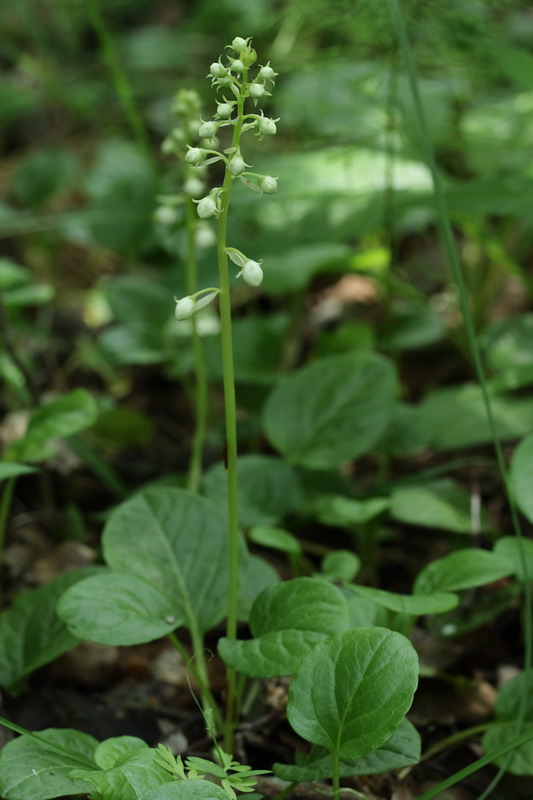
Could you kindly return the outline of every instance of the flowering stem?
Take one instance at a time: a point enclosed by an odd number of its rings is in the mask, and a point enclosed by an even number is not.
[[[195,427],[187,481],[187,487],[192,491],[198,491],[200,483],[202,470],[202,456],[206,432],[208,413],[208,387],[203,344],[198,331],[196,314],[191,317],[192,333],[192,342],[195,370],[194,404],[195,408]],[[196,221],[196,212],[192,199],[187,199],[187,252],[186,275],[187,293],[192,296],[197,290],[197,269],[195,235]]]
[[[237,611],[239,580],[239,552],[237,454],[236,404],[232,330],[231,301],[228,262],[226,251],[227,221],[233,178],[226,167],[220,202],[221,209],[218,218],[217,241],[217,250],[219,271],[221,334],[226,431],[226,453],[228,509],[229,559],[229,581],[226,636],[230,639],[235,639],[237,630]],[[226,725],[224,739],[225,752],[233,752],[233,730],[236,711],[236,677],[234,669],[227,667]],[[240,91],[237,107],[237,119],[233,131],[232,147],[236,147],[239,142],[243,120],[244,93]],[[246,74],[243,75],[243,85],[246,85]]]

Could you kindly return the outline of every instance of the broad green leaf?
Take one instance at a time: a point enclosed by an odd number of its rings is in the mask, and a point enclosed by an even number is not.
[[[21,475],[35,473],[37,469],[28,465],[17,463],[4,461],[6,462],[0,462],[0,481],[13,477],[17,477]]]
[[[492,438],[486,416],[485,408],[481,391],[477,385],[465,384],[458,387],[449,387],[430,393],[420,405],[419,410],[428,445],[439,451],[460,449],[490,442]],[[516,439],[529,433],[533,427],[533,407],[529,398],[500,394],[496,394],[491,397],[491,405],[497,431],[502,440]]]
[[[249,623],[254,639],[242,641],[224,638],[219,641],[219,653],[226,663],[247,675],[257,677],[270,677],[294,674],[304,654],[318,642],[334,633],[347,629],[349,619],[347,602],[339,589],[322,579],[306,578],[297,578],[268,588],[259,595],[252,606]]]
[[[250,616],[250,627],[254,637],[273,631],[289,629],[314,631],[329,634],[333,631],[340,631],[346,628],[348,620],[348,613],[345,598],[337,587],[320,578],[296,578],[277,585],[269,587],[258,596],[252,608]]]
[[[381,628],[368,628],[348,631],[316,645],[304,658],[289,690],[288,719],[295,731],[308,741],[326,747],[330,753],[337,753],[342,760],[353,760],[366,755],[387,741],[401,721],[411,704],[418,679],[418,661],[416,653],[409,641],[400,634]]]
[[[350,585],[350,589],[356,593],[392,611],[414,615],[422,615],[442,613],[450,610],[458,605],[459,599],[457,595],[445,592],[438,592],[430,594],[403,595],[365,586],[354,585]]]
[[[513,537],[503,537],[496,542],[494,548],[494,552],[513,565],[514,573],[519,579],[533,581],[533,541],[529,539],[521,538],[521,548],[517,538]],[[525,560],[525,573],[521,552],[522,546]]]
[[[472,525],[470,499],[469,494],[453,481],[448,479],[442,479],[415,486],[409,486],[398,488],[394,491],[391,498],[390,513],[393,518],[401,522],[432,528],[454,531],[458,533],[472,533]],[[485,514],[482,521],[486,520]]]
[[[390,501],[385,497],[376,497],[361,499],[352,498],[341,495],[331,495],[327,494],[317,497],[313,509],[314,513],[319,521],[327,525],[342,527],[346,525],[364,525],[381,514],[389,507]]]
[[[507,755],[495,760],[494,764],[499,767],[504,767],[505,770],[515,775],[525,776],[529,776],[533,775],[533,740],[529,740],[523,744],[513,749],[511,756]],[[519,730],[515,722],[503,722],[492,725],[483,736],[482,743],[484,750],[488,754],[516,738],[519,733],[524,732]]]
[[[67,187],[73,180],[76,170],[76,163],[72,155],[64,146],[35,150],[25,159],[14,175],[13,184],[13,190],[18,200],[24,205],[39,207],[43,205],[56,194]]]
[[[521,705],[525,696],[526,702],[525,713],[523,721],[526,728],[533,724],[533,670],[520,674],[502,686],[498,694],[494,710],[498,724],[488,729],[483,738],[483,746],[487,753],[515,738],[521,731],[517,728],[516,721],[519,716]],[[499,766],[506,765],[507,770],[517,775],[533,775],[533,744],[531,740],[514,750],[510,762],[504,757],[495,762]]]
[[[188,491],[167,487],[153,487],[141,491],[115,509],[109,517],[103,536],[104,558],[115,576],[102,576],[107,590],[104,597],[98,596],[99,610],[97,619],[90,619],[85,608],[89,593],[80,585],[80,593],[66,593],[60,604],[61,617],[77,630],[98,628],[102,619],[102,635],[115,637],[116,642],[123,634],[130,644],[135,633],[135,611],[139,613],[139,643],[147,640],[142,632],[142,627],[153,622],[161,626],[160,636],[181,625],[189,627],[196,625],[203,633],[222,619],[225,613],[228,579],[227,524],[224,516],[215,505],[205,498]],[[123,629],[117,623],[114,632],[111,628],[112,616],[121,613],[121,597],[127,591],[126,612]],[[148,609],[143,605],[148,597]],[[137,592],[143,593],[136,601]]]
[[[431,594],[437,592],[452,592],[484,585],[497,581],[513,573],[513,565],[506,559],[498,554],[477,548],[467,548],[452,553],[442,558],[429,563],[418,575],[414,584],[414,594]]]
[[[139,800],[151,791],[175,780],[170,773],[156,763],[153,749],[146,747],[135,752],[116,766],[105,770],[72,770],[72,777],[90,784],[104,800]]]
[[[278,572],[266,561],[262,558],[258,556],[250,555],[244,548],[240,555],[240,562],[239,573],[241,577],[239,586],[238,605],[238,610],[239,620],[243,621],[247,621],[249,617],[251,606],[261,592],[271,585],[279,583],[280,579]]]
[[[128,758],[139,750],[143,750],[149,747],[146,742],[137,737],[125,735],[124,736],[116,737],[105,740],[98,745],[94,753],[94,759],[98,767],[103,770],[109,769],[117,765],[123,760]]]
[[[249,530],[249,540],[255,544],[268,548],[276,549],[291,555],[298,556],[301,554],[301,546],[299,540],[294,535],[283,529],[275,527],[259,526],[255,526]]]
[[[327,638],[327,633],[305,630],[288,629],[266,633],[259,637],[247,640],[236,640],[225,638],[220,639],[218,645],[218,653],[226,664],[246,676],[261,678],[288,676],[295,674],[299,667],[303,657],[307,653],[319,642]]]
[[[391,419],[396,396],[396,381],[393,366],[384,358],[374,354],[353,354],[349,353],[321,359],[283,379],[268,397],[263,416],[263,426],[268,439],[289,461],[315,469],[337,467],[370,451],[384,433]]]
[[[332,551],[325,556],[321,563],[321,572],[324,577],[332,581],[352,581],[359,571],[361,566],[361,562],[359,557],[351,551],[338,549],[338,550]]]
[[[15,690],[17,684],[35,670],[76,646],[79,642],[57,615],[55,609],[56,602],[67,588],[76,584],[100,569],[90,567],[68,572],[50,581],[41,587],[21,593],[15,599],[11,607],[0,616],[0,685]]]
[[[418,762],[420,757],[421,742],[420,736],[415,728],[405,717],[386,742],[362,758],[352,761],[341,761],[340,768],[340,777],[348,777],[385,773]],[[331,778],[332,772],[332,758],[325,748],[315,745],[308,754],[303,755],[297,754],[295,765],[290,765],[275,763],[273,767],[274,773],[281,779],[292,782],[305,782]]]
[[[228,800],[228,796],[224,790],[218,786],[206,780],[174,780],[159,789],[153,790],[142,796],[142,800]]]
[[[76,637],[106,645],[123,646],[144,643],[163,637],[185,623],[184,614],[178,615],[176,605],[170,596],[164,594],[157,586],[131,574],[120,574],[110,572],[83,580],[64,593],[57,606],[57,613]]]
[[[511,461],[510,474],[511,485],[518,505],[520,509],[530,522],[533,522],[533,493],[531,489],[533,482],[533,433],[523,439],[514,451]]]
[[[91,395],[83,389],[77,389],[50,402],[35,410],[31,415],[27,431],[24,437],[13,445],[9,450],[18,460],[40,460],[48,456],[49,451],[47,446],[51,439],[69,436],[87,428],[93,424],[97,417],[97,406]]]
[[[94,751],[98,744],[97,740],[87,734],[68,729],[48,729],[28,736],[24,735],[11,741],[0,750],[0,795],[7,800],[45,800],[77,794],[85,794],[91,790],[90,784],[80,780],[73,781],[69,774],[75,769],[96,767],[94,760]]]
[[[379,627],[387,627],[389,624],[389,615],[386,609],[382,606],[377,604],[373,601],[352,592],[344,588],[342,588],[348,603],[349,615],[349,624],[348,628]]]
[[[238,458],[239,510],[239,520],[242,527],[247,528],[257,525],[274,525],[287,514],[299,506],[301,499],[300,483],[295,469],[278,458],[259,455],[246,455]],[[225,510],[227,505],[227,472],[221,462],[208,469],[204,477],[204,491],[207,496]]]
[[[313,275],[333,269],[345,268],[346,262],[352,251],[346,245],[329,243],[309,245],[297,247],[277,255],[269,255],[268,260],[268,268],[265,273],[262,289],[268,294],[285,296],[289,293],[305,287]]]

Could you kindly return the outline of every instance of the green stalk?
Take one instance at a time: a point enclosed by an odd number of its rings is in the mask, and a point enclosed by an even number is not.
[[[333,800],[338,800],[340,791],[340,762],[338,746],[332,754],[332,788],[333,790],[332,794]]]
[[[186,667],[191,673],[198,685],[200,691],[202,710],[204,713],[210,709],[214,717],[217,730],[222,730],[223,724],[218,706],[212,695],[209,687],[209,683],[204,653],[203,639],[196,630],[196,635],[191,637],[193,641],[194,654],[192,658],[173,632],[166,636],[182,657]],[[194,663],[195,658],[198,663],[198,668]]]
[[[7,522],[12,499],[16,482],[16,477],[12,477],[7,480],[3,490],[0,502],[0,563],[3,559],[4,547]],[[1,583],[0,585],[0,598],[1,596]]]
[[[195,371],[194,402],[195,412],[195,426],[187,482],[187,487],[196,493],[199,489],[202,472],[202,457],[207,427],[208,409],[208,386],[203,343],[198,331],[196,314],[191,317],[192,333],[192,342]],[[196,293],[198,289],[195,234],[196,224],[196,210],[191,198],[187,202],[187,215],[186,219],[187,235],[186,283],[187,293],[190,296]]]
[[[440,228],[451,269],[458,293],[461,311],[476,376],[482,394],[484,406],[500,474],[509,505],[514,533],[517,540],[523,574],[527,574],[522,530],[505,460],[495,422],[487,383],[475,331],[464,278],[456,248],[449,216],[445,194],[440,174],[437,167],[423,105],[419,91],[414,63],[408,38],[398,0],[387,0],[393,25],[406,68],[415,109],[420,139],[426,162],[431,172]],[[524,602],[524,637],[525,641],[524,664],[525,671],[531,668],[533,659],[533,631],[532,592],[530,584],[527,580],[523,580]],[[524,693],[521,699],[516,722],[518,732],[523,726],[527,704],[527,697]],[[498,779],[503,775],[504,767],[499,772]],[[488,796],[486,791],[479,800]]]
[[[447,789],[482,768],[490,764],[497,759],[501,758],[532,739],[533,739],[533,728],[529,728],[527,731],[474,762],[433,787],[418,797],[418,800],[431,800],[439,795]]]
[[[232,332],[231,301],[227,251],[227,222],[233,178],[227,167],[226,168],[220,201],[221,209],[218,220],[217,237],[217,251],[219,272],[221,335],[226,435],[226,455],[227,477],[229,553],[229,581],[226,634],[229,639],[235,639],[237,631],[237,614],[239,571],[238,487],[237,480],[237,445],[236,400]],[[227,679],[226,719],[224,743],[225,751],[231,753],[233,749],[233,731],[236,712],[236,676],[233,668],[227,667],[226,673]],[[241,90],[237,105],[237,118],[233,133],[232,147],[238,147],[243,121],[244,96]],[[244,70],[242,84],[246,84],[248,70]]]
[[[152,160],[147,133],[141,116],[137,107],[132,89],[127,76],[122,68],[110,33],[107,27],[99,5],[99,0],[88,0],[87,7],[89,20],[95,32],[98,37],[103,57],[110,71],[116,93],[120,101],[126,117],[137,143],[144,151],[148,157]]]

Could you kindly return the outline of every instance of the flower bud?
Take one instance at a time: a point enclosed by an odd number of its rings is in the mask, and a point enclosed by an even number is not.
[[[239,175],[244,171],[246,166],[244,161],[241,155],[237,153],[229,160],[228,167],[229,172],[235,177]]]
[[[206,219],[213,216],[217,213],[217,206],[215,201],[211,196],[206,196],[201,199],[198,203],[197,208],[197,212],[198,216],[202,219]]]
[[[209,121],[201,124],[198,130],[198,137],[203,138],[210,139],[216,135],[218,128],[217,123],[213,121]]]
[[[252,260],[247,260],[242,269],[242,276],[246,283],[252,286],[256,287],[260,285],[263,279],[263,272],[259,263]]]
[[[257,53],[252,47],[248,46],[240,52],[240,58],[246,68],[247,68],[253,65],[257,59]]]
[[[259,120],[259,130],[261,134],[266,135],[272,135],[276,134],[277,130],[276,124],[274,120],[270,118],[264,117]]]
[[[177,219],[177,215],[176,211],[173,207],[169,206],[162,205],[155,210],[154,217],[157,224],[167,227],[173,224]]]
[[[217,103],[217,115],[223,118],[230,118],[232,111],[232,104],[224,102],[225,103]]]
[[[210,66],[209,71],[212,77],[216,78],[220,78],[226,74],[226,70],[223,65],[218,62],[213,62]]]
[[[216,240],[216,236],[212,228],[208,223],[199,223],[195,232],[195,245],[200,249],[204,249],[215,244]]]
[[[189,147],[188,151],[185,156],[185,161],[192,165],[198,165],[203,161],[205,157],[205,151],[201,148],[193,147]]]
[[[252,83],[249,87],[249,93],[252,98],[257,99],[261,97],[265,94],[265,88],[263,84],[259,83]]]
[[[194,176],[189,176],[185,181],[183,187],[184,193],[191,197],[195,198],[200,197],[205,188],[205,183],[198,178]]]
[[[235,51],[240,52],[247,47],[247,40],[241,37],[235,37],[232,42],[231,46]]]
[[[196,302],[191,296],[187,296],[182,298],[176,302],[175,315],[176,319],[181,321],[190,318],[195,313],[196,309]]]
[[[277,179],[271,176],[264,176],[260,182],[260,187],[262,191],[266,194],[275,194],[277,191]]]
[[[270,66],[271,65],[267,65],[262,67],[259,71],[259,77],[264,80],[273,80],[276,74]]]

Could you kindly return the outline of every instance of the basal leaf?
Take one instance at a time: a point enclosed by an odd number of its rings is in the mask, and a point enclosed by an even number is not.
[[[226,663],[247,675],[255,677],[270,677],[294,674],[305,654],[318,642],[334,633],[347,629],[349,617],[348,606],[345,598],[339,589],[322,579],[298,578],[266,588],[257,598],[252,607],[250,615],[250,625],[254,638],[250,640],[232,640],[224,638],[219,641],[219,653]]]
[[[346,629],[348,622],[348,611],[345,599],[341,592],[325,580],[316,578],[296,578],[268,588],[259,595],[252,608],[250,616],[250,625],[253,635],[257,637],[269,632],[289,629],[313,631],[328,634]]]
[[[342,761],[340,765],[340,777],[348,777],[385,773],[408,765],[417,763],[420,757],[421,740],[418,732],[410,722],[404,718],[388,740],[383,744],[362,758],[352,761]],[[281,779],[292,782],[298,782],[321,780],[331,778],[332,772],[332,759],[326,748],[314,745],[310,753],[298,758],[296,764],[290,765],[275,763],[273,767],[274,773]]]
[[[350,353],[321,359],[283,379],[269,396],[263,413],[263,426],[268,439],[289,461],[315,469],[335,467],[369,452],[382,436],[391,420],[396,394],[396,381],[393,366],[384,358],[374,354],[354,354]]]
[[[513,573],[513,565],[499,554],[477,548],[465,548],[428,564],[418,575],[414,585],[415,594],[431,594],[437,592],[452,592],[484,585],[497,581]]]
[[[97,418],[97,409],[95,401],[89,393],[82,389],[77,389],[54,400],[36,409],[31,415],[27,431],[23,439],[17,442],[9,449],[9,453],[19,460],[23,461],[27,460],[32,461],[40,460],[48,456],[47,445],[51,439],[69,436],[91,426]]]
[[[139,750],[143,750],[148,748],[146,742],[137,737],[125,735],[118,737],[114,737],[101,742],[97,747],[94,754],[94,759],[98,767],[103,770],[109,769],[118,765],[121,761],[130,757]]]
[[[330,552],[324,558],[321,563],[321,571],[324,578],[333,581],[349,581],[354,579],[361,567],[361,562],[359,557],[351,551],[338,549]]]
[[[530,434],[521,441],[514,452],[511,460],[510,479],[517,503],[520,509],[530,522],[533,522],[533,492],[530,490],[533,482],[533,434]]]
[[[377,497],[360,499],[347,497],[342,495],[333,495],[325,494],[316,498],[314,505],[313,512],[320,521],[327,525],[342,527],[364,525],[384,512],[390,506],[390,500],[385,497]]]
[[[349,588],[357,594],[367,598],[383,607],[396,612],[412,615],[423,615],[441,613],[448,611],[457,606],[459,602],[458,596],[452,593],[444,592],[436,592],[432,594],[423,594],[405,595],[386,591],[371,587],[352,584]]]
[[[353,760],[366,755],[388,740],[411,705],[418,678],[418,661],[416,653],[409,641],[400,634],[381,628],[367,628],[348,631],[316,645],[304,658],[289,690],[288,718],[295,731],[310,742],[326,747],[330,753],[337,753],[342,760]]]
[[[204,632],[222,619],[225,613],[228,578],[227,524],[224,514],[207,499],[190,492],[170,487],[152,487],[138,493],[115,509],[108,519],[103,536],[104,556],[114,575],[106,576],[100,585],[106,594],[98,597],[98,615],[103,622],[105,636],[113,636],[115,643],[124,636],[124,643],[132,643],[136,625],[135,618],[138,609],[138,642],[148,641],[144,627],[156,622],[153,639],[180,625],[196,625]],[[89,619],[87,607],[90,591],[80,585],[79,592],[65,595],[60,606],[60,614],[76,630],[92,631],[93,626],[99,627],[99,619]],[[119,617],[125,610],[124,627],[119,626]],[[143,607],[147,598],[148,608]],[[112,619],[116,624],[113,631]]]
[[[393,493],[391,500],[390,513],[393,518],[402,522],[432,528],[448,530],[460,533],[472,533],[472,523],[470,505],[470,496],[458,484],[446,478],[420,485],[397,488]]]
[[[252,527],[249,532],[249,538],[253,543],[263,547],[275,549],[293,556],[299,556],[301,553],[301,545],[296,536],[281,528],[261,525]]]
[[[41,587],[27,591],[18,595],[10,608],[0,616],[0,685],[13,690],[18,682],[35,670],[76,646],[79,641],[69,630],[56,613],[55,608],[57,600],[67,588],[85,579],[100,568],[87,568],[68,572],[50,581]]]
[[[11,741],[0,750],[0,796],[6,800],[45,800],[89,792],[92,786],[84,781],[71,779],[70,774],[74,769],[97,767],[94,761],[94,751],[98,744],[97,740],[87,734],[68,729],[48,729],[28,736],[24,735]]]
[[[503,685],[498,694],[494,710],[498,724],[488,729],[483,738],[483,746],[487,754],[510,741],[523,731],[519,730],[516,723],[519,716],[522,702],[525,696],[526,704],[523,722],[526,728],[533,724],[533,669],[520,674]],[[516,775],[533,775],[533,741],[531,740],[514,749],[510,761],[506,755],[495,762],[498,766],[505,765],[506,769]]]
[[[147,747],[143,749],[139,749],[117,766],[104,770],[75,770],[72,774],[75,778],[91,785],[97,791],[99,796],[106,800],[139,800],[144,797],[152,790],[174,781],[172,775],[162,767],[157,764],[154,757],[154,751]]]
[[[278,458],[259,455],[246,455],[238,458],[239,508],[239,520],[242,527],[247,528],[257,525],[274,525],[287,514],[297,508],[301,500],[300,483],[295,469]],[[219,463],[207,470],[204,479],[204,490],[206,495],[225,510],[227,503],[227,474],[223,464]]]
[[[533,540],[523,538],[521,543],[525,560],[525,573],[521,553],[521,547],[516,537],[503,537],[496,542],[494,548],[494,552],[513,565],[514,574],[521,579],[526,579],[533,582]]]
[[[507,755],[495,760],[494,764],[499,767],[505,767],[506,771],[510,772],[515,775],[525,776],[529,776],[533,775],[533,740],[529,740],[523,744],[513,749],[510,757]],[[490,727],[484,735],[482,741],[483,747],[487,754],[488,754],[511,741],[521,732],[518,728],[515,722],[502,722]]]
[[[178,615],[176,605],[170,597],[166,596],[154,585],[136,576],[109,572],[82,581],[66,591],[58,603],[57,612],[72,633],[79,638],[108,645],[130,645],[148,642],[166,635],[185,623],[184,614]]]
[[[249,640],[232,640],[225,637],[219,640],[218,649],[219,654],[226,664],[244,675],[261,678],[288,676],[295,674],[302,660],[303,656],[319,642],[328,637],[325,633],[287,629],[288,630],[273,631]]]
[[[142,796],[142,800],[228,800],[228,796],[224,790],[218,786],[206,780],[174,780],[173,782],[152,791]]]

